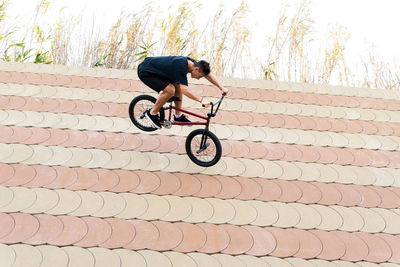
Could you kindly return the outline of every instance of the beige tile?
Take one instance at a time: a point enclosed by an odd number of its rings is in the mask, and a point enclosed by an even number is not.
[[[312,131],[303,131],[295,129],[291,130],[295,132],[296,132],[299,137],[299,138],[296,143],[296,144],[307,145],[313,145],[317,142],[317,138],[315,136]]]
[[[267,257],[261,257],[260,259],[264,260],[270,266],[288,267],[293,267],[293,265],[283,259],[275,257],[265,256]]]
[[[80,217],[83,216],[89,216],[97,212],[102,208],[104,204],[104,200],[101,196],[100,194],[94,192],[88,191],[74,191],[79,195],[82,200],[81,204],[77,209],[70,213],[71,215]]]
[[[104,199],[104,204],[101,209],[94,213],[93,216],[100,217],[112,217],[116,215],[121,213],[126,207],[126,202],[124,198],[119,194],[114,193],[110,192],[101,192],[97,193]]]
[[[259,101],[255,102],[256,106],[256,110],[254,112],[260,113],[264,114],[262,113],[270,113],[272,109],[272,106],[269,104],[272,102],[257,102]]]
[[[89,149],[90,153],[92,154],[91,161],[81,167],[90,168],[100,168],[108,164],[111,160],[111,154],[108,152],[103,150],[97,149]]]
[[[298,165],[294,164],[294,162],[278,161],[273,162],[277,164],[281,167],[282,171],[283,169],[282,175],[278,177],[279,179],[290,180],[295,180],[299,179],[302,175],[302,169],[299,168]],[[270,171],[268,170],[267,170],[265,171]]]
[[[249,131],[245,127],[234,125],[230,125],[227,127],[229,127],[232,133],[232,134],[229,138],[229,139],[238,140],[246,140],[248,139],[250,135]]]
[[[249,225],[251,224],[257,219],[258,215],[257,209],[249,202],[247,201],[242,201],[234,199],[228,199],[225,201],[229,203],[234,207],[235,213],[234,218],[227,222],[230,224],[239,225]]]
[[[55,267],[53,266],[62,267],[67,267],[69,263],[69,259],[68,255],[65,251],[60,248],[53,246],[43,245],[45,246],[38,246],[36,247],[41,253],[43,257],[43,260],[40,266],[43,267]]]
[[[91,116],[95,119],[96,123],[91,129],[91,130],[98,131],[107,131],[113,128],[114,124],[113,120],[110,118],[102,116]]]
[[[343,219],[343,224],[339,229],[339,230],[352,232],[359,231],[364,227],[364,220],[361,215],[354,210],[346,207],[338,206],[330,206],[330,208],[331,208],[338,212]]]
[[[15,261],[13,265],[11,266],[16,267],[24,267],[28,266],[33,267],[37,267],[41,266],[42,260],[42,255],[39,249],[33,246],[29,246],[24,244],[17,244],[15,245],[11,245],[12,248],[15,252]]]
[[[110,132],[130,132],[139,133],[140,130],[133,126],[131,122],[128,119],[124,118],[117,118],[111,117],[113,118],[109,118],[113,121],[113,125],[112,129],[109,129]],[[128,130],[131,129],[131,131]]]
[[[263,226],[270,226],[274,224],[278,221],[279,217],[279,214],[277,209],[272,205],[268,203],[259,201],[248,201],[248,203],[252,205],[257,211],[257,217],[252,223],[252,225]]]
[[[131,154],[130,156],[129,152],[117,150],[107,150],[111,157],[111,159],[108,163],[101,167],[108,169],[122,169],[129,165],[132,159],[131,158]]]
[[[158,171],[163,170],[168,167],[171,163],[168,156],[160,153],[148,152],[147,155],[149,156],[150,160],[150,164],[146,166],[143,170],[152,171]]]
[[[266,262],[261,259],[257,257],[246,255],[239,255],[235,257],[239,259],[247,266],[256,267],[269,267],[269,266]]]
[[[46,213],[48,214],[55,215],[59,215],[68,214],[78,209],[82,203],[82,200],[80,196],[77,192],[63,189],[56,189],[58,190],[54,190],[59,196],[59,201],[57,205],[52,209],[47,211]]]
[[[315,116],[318,117],[324,118],[331,117],[332,113],[331,115],[331,111],[328,107],[320,106],[314,106],[314,107],[316,110]]]
[[[40,113],[35,111],[21,111],[25,117],[26,119],[15,125],[20,126],[29,126],[39,124],[44,120],[44,116]]]
[[[379,168],[367,167],[368,170],[372,172],[376,179],[374,185],[379,186],[390,186],[394,184],[395,180],[395,179],[391,173],[382,168]]]
[[[259,159],[256,159],[257,162],[263,165],[265,171],[264,173],[260,175],[260,177],[269,179],[278,178],[282,176],[284,172],[284,171],[281,166],[277,162]]]
[[[7,187],[1,186],[0,187],[0,211],[1,209],[1,208],[6,206],[10,204],[13,200],[14,196],[14,191]]]
[[[73,128],[71,129],[83,130],[88,129],[86,130],[90,130],[94,129],[97,122],[95,118],[92,116],[77,114],[76,116],[78,119],[78,124]]]
[[[315,266],[318,267],[338,267],[335,263],[328,261],[316,259],[313,259],[309,261]]]
[[[58,203],[59,202],[59,198],[58,194],[54,191],[48,189],[40,188],[33,188],[29,190],[33,191],[36,195],[36,201],[29,208],[22,210],[22,212],[27,213],[33,214],[44,213],[49,210],[53,209]]]
[[[227,166],[224,160],[220,160],[219,162],[214,165],[210,167],[205,168],[205,169],[202,173],[202,174],[213,175],[217,175],[221,174],[225,172],[227,168]]]
[[[349,145],[349,141],[345,136],[340,134],[341,133],[330,132],[326,132],[332,139],[332,144],[330,145],[337,147],[347,147]]]
[[[341,135],[348,139],[349,143],[348,143],[347,147],[354,148],[362,148],[366,147],[366,143],[364,138],[363,138],[361,134],[355,134],[341,133]]]
[[[51,159],[45,162],[41,162],[41,164],[46,165],[52,166],[56,166],[63,165],[71,160],[73,156],[73,154],[70,149],[62,147],[56,146],[51,146],[53,147],[48,147],[53,151]]]
[[[302,267],[316,267],[312,263],[306,260],[299,258],[285,258],[284,260],[291,264],[293,265],[291,266]]]
[[[386,225],[384,231],[383,230],[384,233],[393,234],[399,234],[400,232],[400,215],[395,212],[391,210],[388,210],[380,208],[372,208],[372,210],[379,214],[385,221]]]
[[[376,136],[370,135],[360,135],[360,136],[364,141],[366,145],[365,144],[365,148],[370,149],[380,149],[380,148],[382,145],[381,141],[380,143],[380,138]]]
[[[0,111],[0,123],[4,124],[2,122],[6,120],[9,116],[8,112],[1,110]]]
[[[199,223],[208,221],[213,216],[214,212],[213,207],[207,200],[199,198],[191,197],[186,197],[185,200],[189,202],[191,204],[192,208],[192,213],[186,218],[183,221],[191,223]]]
[[[6,144],[0,143],[0,148],[1,152],[0,157],[0,159],[3,163],[3,159],[4,160],[11,157],[13,155],[14,151],[13,146]]]
[[[278,129],[270,128],[261,128],[264,130],[265,134],[265,139],[264,139],[261,141],[272,143],[276,143],[280,142],[283,138],[283,134]]]
[[[298,203],[288,203],[288,205],[296,209],[296,210],[300,215],[300,220],[295,226],[296,228],[305,229],[314,229],[318,227],[321,223],[322,222],[322,218],[319,212],[311,206]]]
[[[168,195],[161,197],[166,200],[167,200],[170,206],[169,212],[161,218],[160,219],[164,221],[176,222],[181,221],[182,221],[189,216],[192,212],[192,207],[188,201],[187,202],[185,198],[169,195]]]
[[[169,202],[165,199],[163,197],[149,194],[146,194],[142,195],[146,200],[148,204],[148,207],[145,213],[137,217],[138,218],[142,220],[157,220],[167,215],[171,208]]]
[[[120,257],[121,261],[121,266],[119,267],[129,267],[133,266],[138,267],[146,267],[146,262],[143,256],[137,252],[132,250],[124,249],[114,249],[113,252],[115,253]]]
[[[306,116],[315,116],[317,113],[317,109],[316,111],[315,105],[302,105],[301,108],[302,112],[301,115]]]
[[[53,128],[61,122],[61,116],[58,114],[47,112],[42,112],[40,113],[44,115],[44,120],[40,123],[33,126],[39,127],[46,128]]]
[[[188,253],[187,255],[193,259],[196,263],[198,267],[223,267],[218,260],[214,258],[207,254],[201,253]]]
[[[171,267],[173,266],[169,258],[165,255],[161,253],[155,251],[147,250],[142,250],[137,252],[142,255],[146,261],[147,267],[158,267],[160,266]]]
[[[121,193],[120,196],[123,197],[126,203],[126,206],[124,210],[115,216],[116,217],[120,218],[129,219],[137,218],[144,214],[148,208],[150,206],[149,205],[146,199],[141,195],[134,194],[130,193]]]
[[[124,169],[131,170],[141,170],[147,167],[150,163],[150,158],[148,154],[146,153],[139,152],[135,151],[131,151],[127,152],[130,154],[131,159],[130,163],[126,166],[125,165]]]
[[[60,113],[59,115],[61,119],[60,119],[59,123],[53,126],[54,128],[65,129],[75,129],[79,122],[78,117],[77,117],[74,115],[68,114],[64,114]],[[36,123],[38,124],[32,124],[34,125],[38,125],[41,123]]]
[[[333,261],[333,264],[334,262],[337,266],[342,267],[358,267],[361,266],[356,264],[356,263],[344,261]]]
[[[363,218],[364,222],[364,224],[361,230],[362,232],[375,233],[383,232],[386,226],[386,222],[380,214],[373,210],[359,207],[349,207],[349,209],[351,209],[358,213]]]
[[[344,111],[346,110],[340,107],[329,107],[331,114],[329,117],[332,118],[336,118],[341,119],[345,118],[348,119],[347,117],[347,113]]]
[[[0,262],[2,267],[12,267],[15,261],[16,255],[15,251],[14,250],[11,246],[3,245],[5,244],[0,244]]]
[[[398,138],[393,138],[389,136],[379,136],[380,141],[382,145],[381,145],[380,149],[382,150],[395,151],[399,151],[400,146],[398,141],[400,141],[396,139]]]
[[[354,182],[354,184],[361,185],[371,185],[375,184],[376,180],[377,180],[372,171],[371,171],[367,168],[355,167],[354,169],[357,175],[357,178]]]
[[[115,253],[111,250],[103,248],[98,247],[95,247],[87,249],[94,255],[95,261],[95,266],[97,267],[101,267],[120,266],[121,264],[121,260],[118,254]]]
[[[178,155],[180,156],[180,160],[183,160],[183,158],[186,158],[187,166],[186,168],[181,171],[181,172],[186,173],[195,174],[202,173],[204,172],[206,168],[201,166],[197,165],[190,160],[186,155]],[[175,163],[171,161],[170,165]],[[167,168],[162,171],[167,171],[165,170],[170,168]],[[223,160],[222,158],[221,160]]]
[[[318,168],[321,174],[321,177],[319,181],[324,182],[334,182],[338,180],[339,179],[339,175],[337,171],[336,171],[334,167],[336,165],[331,164],[329,165],[315,164],[314,166]]]
[[[163,252],[162,254],[166,256],[170,261],[173,267],[196,267],[198,266],[194,260],[194,259],[187,255],[183,253],[171,252],[173,251],[169,252]]]
[[[396,120],[396,115],[392,117],[393,112],[389,112],[384,110],[373,110],[374,115],[375,113],[375,117],[374,121],[384,122],[388,122],[390,121],[395,122]],[[394,114],[396,114],[395,112]]]
[[[266,132],[260,127],[246,126],[242,126],[244,128],[250,133],[249,134],[248,140],[256,142],[257,141],[261,141],[265,140],[267,136],[266,137]]]
[[[215,198],[206,198],[209,204],[210,203],[213,208],[213,214],[211,218],[206,221],[213,224],[219,224],[226,223],[234,218],[236,214],[236,211],[232,204],[227,201]]]
[[[280,139],[280,143],[291,144],[296,144],[299,140],[300,138],[297,132],[288,129],[280,128],[276,128],[276,130],[280,132],[282,135],[283,136],[281,140]]]
[[[270,202],[269,204],[273,206],[278,212],[279,216],[278,221],[272,225],[278,227],[283,228],[293,227],[296,225],[300,222],[300,213],[295,208],[288,205],[288,204],[277,202]]]
[[[222,157],[221,160],[223,160],[226,164],[227,167],[223,175],[230,176],[239,176],[243,174],[246,170],[246,166],[240,161],[237,159],[226,157]]]
[[[33,146],[29,146],[33,149],[33,156],[28,159],[21,162],[21,163],[30,165],[35,164],[41,164],[50,160],[53,156],[53,150],[49,147],[44,146],[40,145],[31,145]]]
[[[357,179],[357,174],[354,168],[347,166],[336,165],[335,168],[335,169],[338,173],[338,179],[336,182],[344,184],[354,184],[354,183]]]
[[[9,187],[9,188],[13,193],[13,197],[11,201],[6,205],[0,208],[1,213],[2,212],[18,212],[22,210],[26,209],[32,206],[36,200],[36,195],[35,191],[22,187]],[[5,203],[8,202],[7,200]]]
[[[346,114],[345,118],[352,120],[357,120],[361,118],[361,114],[355,109],[351,108],[342,108]]]
[[[13,153],[6,158],[2,159],[2,162],[5,163],[19,163],[24,161],[27,160],[33,156],[33,149],[29,146],[24,145],[20,144],[10,144],[9,146],[12,148],[13,152]],[[8,149],[6,149],[6,153],[8,154]]]
[[[269,104],[271,108],[269,112],[267,113],[274,114],[285,114],[287,109],[287,105],[283,105],[280,103],[270,102],[267,104]]]
[[[263,165],[259,162],[256,160],[243,158],[239,158],[236,160],[238,160],[244,165],[246,169],[245,170],[241,175],[241,176],[246,177],[259,177],[266,172]]]
[[[318,168],[316,168],[311,164],[299,162],[293,162],[293,165],[296,165],[300,170],[301,168],[301,176],[297,179],[304,181],[317,181],[320,179],[321,175],[321,173]]]
[[[72,156],[70,160],[64,163],[64,166],[73,167],[84,166],[93,160],[93,156],[90,150],[88,149],[84,149],[71,147],[67,149],[72,153]]]
[[[213,257],[219,261],[222,266],[239,267],[246,267],[246,264],[240,260],[240,259],[230,255],[224,254],[212,254],[211,257]]]
[[[237,100],[240,104],[241,106],[240,111],[243,112],[252,112],[256,110],[257,108],[257,104],[256,106],[255,101],[241,100]]]
[[[231,99],[227,99],[221,104],[221,108],[224,110],[232,111],[236,111],[241,110],[241,102],[239,100]]]
[[[360,120],[371,121],[375,120],[376,116],[375,113],[370,110],[364,109],[356,109],[358,113],[359,112],[361,116],[360,115]]]
[[[189,160],[187,157],[185,158],[180,155],[167,153],[165,154],[168,158],[170,163],[167,167],[162,170],[164,172],[180,172],[187,168],[189,164]]]
[[[322,219],[321,220],[321,224],[318,225],[318,229],[323,230],[330,231],[339,229],[343,224],[343,219],[339,213],[334,209],[328,206],[316,205],[309,205],[313,208],[319,213]]]
[[[218,138],[223,139],[229,139],[232,135],[233,133],[231,128],[225,125],[217,124],[211,124],[210,127],[211,130]]]
[[[315,137],[315,141],[314,145],[317,146],[325,147],[326,146],[332,146],[333,142],[333,138],[328,134],[326,132],[312,131],[312,133]]]

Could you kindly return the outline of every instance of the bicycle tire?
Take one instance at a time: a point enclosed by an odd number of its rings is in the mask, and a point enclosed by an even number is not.
[[[128,109],[129,116],[132,122],[135,126],[141,130],[149,132],[157,130],[157,128],[153,127],[149,121],[144,116],[144,112],[153,106],[157,99],[155,97],[148,95],[143,94],[145,95],[140,95],[135,97],[131,102]],[[164,111],[160,109],[159,117],[160,115],[160,120],[164,120]]]
[[[209,167],[214,165],[220,160],[222,153],[222,149],[221,144],[217,136],[208,130],[204,129],[196,129],[189,134],[186,139],[185,146],[187,154],[192,161],[196,164],[203,167]],[[207,140],[211,140],[212,144],[208,142],[208,146],[204,148],[200,152],[200,145],[203,134],[206,136]],[[209,153],[210,155],[206,154]]]

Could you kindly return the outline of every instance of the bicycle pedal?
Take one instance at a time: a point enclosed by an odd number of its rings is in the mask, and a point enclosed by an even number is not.
[[[168,120],[161,122],[161,125],[166,128],[169,129],[173,126],[172,125],[171,121],[166,121]]]

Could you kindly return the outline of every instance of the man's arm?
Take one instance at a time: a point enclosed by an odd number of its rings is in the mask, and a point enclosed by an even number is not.
[[[206,79],[218,88],[219,88],[219,90],[223,93],[228,93],[229,90],[226,88],[220,85],[214,74],[210,73],[204,77],[206,78]]]
[[[183,94],[188,97],[195,101],[197,101],[206,106],[206,108],[209,104],[202,98],[204,97],[198,96],[199,95],[193,93],[189,88],[190,87],[180,84],[179,85],[180,89],[182,93]]]

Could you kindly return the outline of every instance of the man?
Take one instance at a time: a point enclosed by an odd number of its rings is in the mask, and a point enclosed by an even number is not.
[[[158,116],[158,112],[169,99],[173,96],[179,97],[182,100],[182,94],[184,94],[190,98],[203,104],[206,105],[205,101],[202,97],[195,94],[188,89],[187,73],[190,73],[192,78],[199,79],[204,77],[214,85],[220,89],[222,93],[227,93],[228,90],[219,84],[215,76],[210,71],[209,63],[203,60],[198,62],[189,57],[179,56],[161,56],[159,57],[147,57],[138,67],[138,76],[142,82],[160,94],[155,104],[150,110],[146,111],[146,116],[155,127],[160,129],[161,125]],[[174,121],[185,122],[189,122],[185,115],[178,111],[177,110],[174,116]],[[181,109],[183,101],[175,101],[175,106]]]

